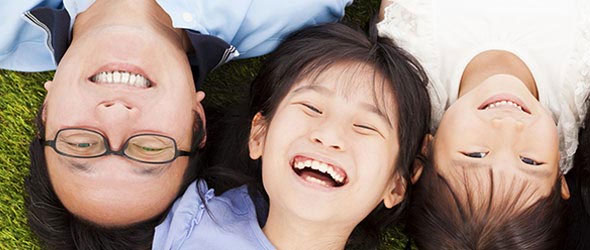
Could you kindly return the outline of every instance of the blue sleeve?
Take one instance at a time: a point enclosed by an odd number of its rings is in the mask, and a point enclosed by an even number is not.
[[[38,27],[27,22],[23,15],[24,12],[36,7],[43,6],[56,8],[62,4],[61,0],[26,0],[18,1],[0,0],[0,37],[0,68],[13,70],[32,71],[39,71],[50,70],[55,68],[51,52],[47,46],[47,40],[46,33]]]
[[[245,58],[259,56],[270,52],[281,42],[283,38],[292,32],[306,26],[338,21],[344,14],[345,7],[350,4],[353,0],[292,0],[288,1],[272,0],[206,0],[184,1],[156,0],[160,5],[171,17],[174,27],[193,30],[204,34],[218,37],[237,48],[240,54],[239,58]]]

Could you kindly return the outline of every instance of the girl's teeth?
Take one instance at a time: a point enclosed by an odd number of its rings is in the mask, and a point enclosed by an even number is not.
[[[294,164],[294,168],[301,170],[305,168],[310,168],[318,171],[322,173],[326,173],[330,175],[336,182],[341,183],[344,181],[344,177],[339,174],[333,167],[325,163],[313,160],[307,160],[303,162],[302,161],[296,162]]]
[[[521,111],[523,111],[522,107],[515,103],[510,101],[505,101],[499,101],[495,103],[490,104],[484,109],[486,110],[492,108],[498,107],[504,105],[509,105],[514,107],[520,110]]]

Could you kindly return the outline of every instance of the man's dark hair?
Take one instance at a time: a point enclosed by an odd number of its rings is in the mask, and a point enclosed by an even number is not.
[[[33,138],[29,148],[31,162],[29,175],[25,177],[25,202],[29,227],[41,242],[44,249],[61,250],[77,249],[94,250],[151,249],[155,227],[159,224],[166,214],[167,210],[152,218],[135,224],[115,227],[107,227],[90,222],[77,217],[66,209],[58,198],[53,188],[49,176],[44,151],[45,128],[42,119],[42,111],[44,107],[41,107],[36,120],[38,135]],[[198,150],[193,150],[194,154],[190,156],[189,166],[184,174],[182,183],[177,195],[181,195],[188,185],[196,179],[198,175],[196,160],[198,160]],[[192,149],[197,149],[205,133],[200,116],[195,113],[195,133],[193,134]]]
[[[368,35],[342,24],[325,24],[301,30],[292,34],[263,62],[261,70],[251,85],[248,105],[242,105],[241,109],[227,120],[227,129],[219,134],[221,138],[209,151],[213,156],[212,164],[217,164],[222,167],[208,169],[207,182],[219,192],[250,182],[251,193],[259,193],[269,200],[262,185],[261,168],[261,161],[249,159],[247,143],[252,120],[259,111],[264,117],[265,121],[271,123],[276,109],[292,87],[300,80],[317,77],[322,72],[338,63],[345,63],[350,67],[368,66],[374,70],[375,96],[392,94],[396,104],[398,129],[399,154],[395,163],[395,171],[409,184],[413,161],[420,150],[424,135],[428,132],[430,117],[430,102],[426,87],[428,83],[427,77],[421,66],[413,57],[397,46],[390,39],[378,37],[375,25],[371,25]],[[407,198],[391,210],[381,204],[355,228],[348,245],[364,249],[376,247],[380,239],[380,232],[399,221],[407,205]],[[384,79],[383,86],[377,85],[380,79]],[[411,192],[408,184],[406,196]],[[247,178],[241,178],[238,174],[242,174]],[[231,183],[232,176],[235,181]]]
[[[408,210],[407,227],[409,235],[419,248],[424,250],[439,249],[470,249],[487,250],[504,249],[508,250],[529,249],[563,249],[563,242],[565,234],[565,223],[563,219],[566,206],[560,195],[561,184],[558,177],[550,195],[533,202],[530,194],[535,191],[528,186],[526,181],[517,179],[509,180],[494,180],[492,169],[475,180],[466,178],[466,170],[457,170],[465,173],[456,177],[444,177],[435,170],[430,160],[425,160],[423,174],[414,186],[412,197]],[[489,189],[476,190],[486,181],[489,185]],[[494,183],[499,181],[503,183],[496,188]],[[525,207],[527,203],[532,205]]]

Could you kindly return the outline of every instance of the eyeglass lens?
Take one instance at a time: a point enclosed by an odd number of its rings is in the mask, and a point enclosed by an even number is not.
[[[59,132],[56,139],[56,149],[60,152],[67,155],[76,157],[93,157],[103,155],[108,151],[104,137],[100,134],[96,132],[80,129],[67,129]],[[124,154],[133,159],[148,162],[162,162],[174,159],[176,151],[175,143],[173,139],[164,136],[154,135],[139,135],[129,138],[125,145]]]

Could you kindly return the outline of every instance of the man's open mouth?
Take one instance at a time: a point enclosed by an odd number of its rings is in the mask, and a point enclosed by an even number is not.
[[[125,85],[138,88],[148,88],[152,86],[152,82],[148,78],[143,75],[125,71],[104,71],[96,74],[90,77],[90,80],[95,83],[104,84],[118,84]]]
[[[341,168],[325,162],[307,157],[301,156],[296,156],[291,162],[291,166],[295,173],[306,182],[317,184],[325,187],[332,188],[336,188],[341,187],[348,183],[347,173]]]

